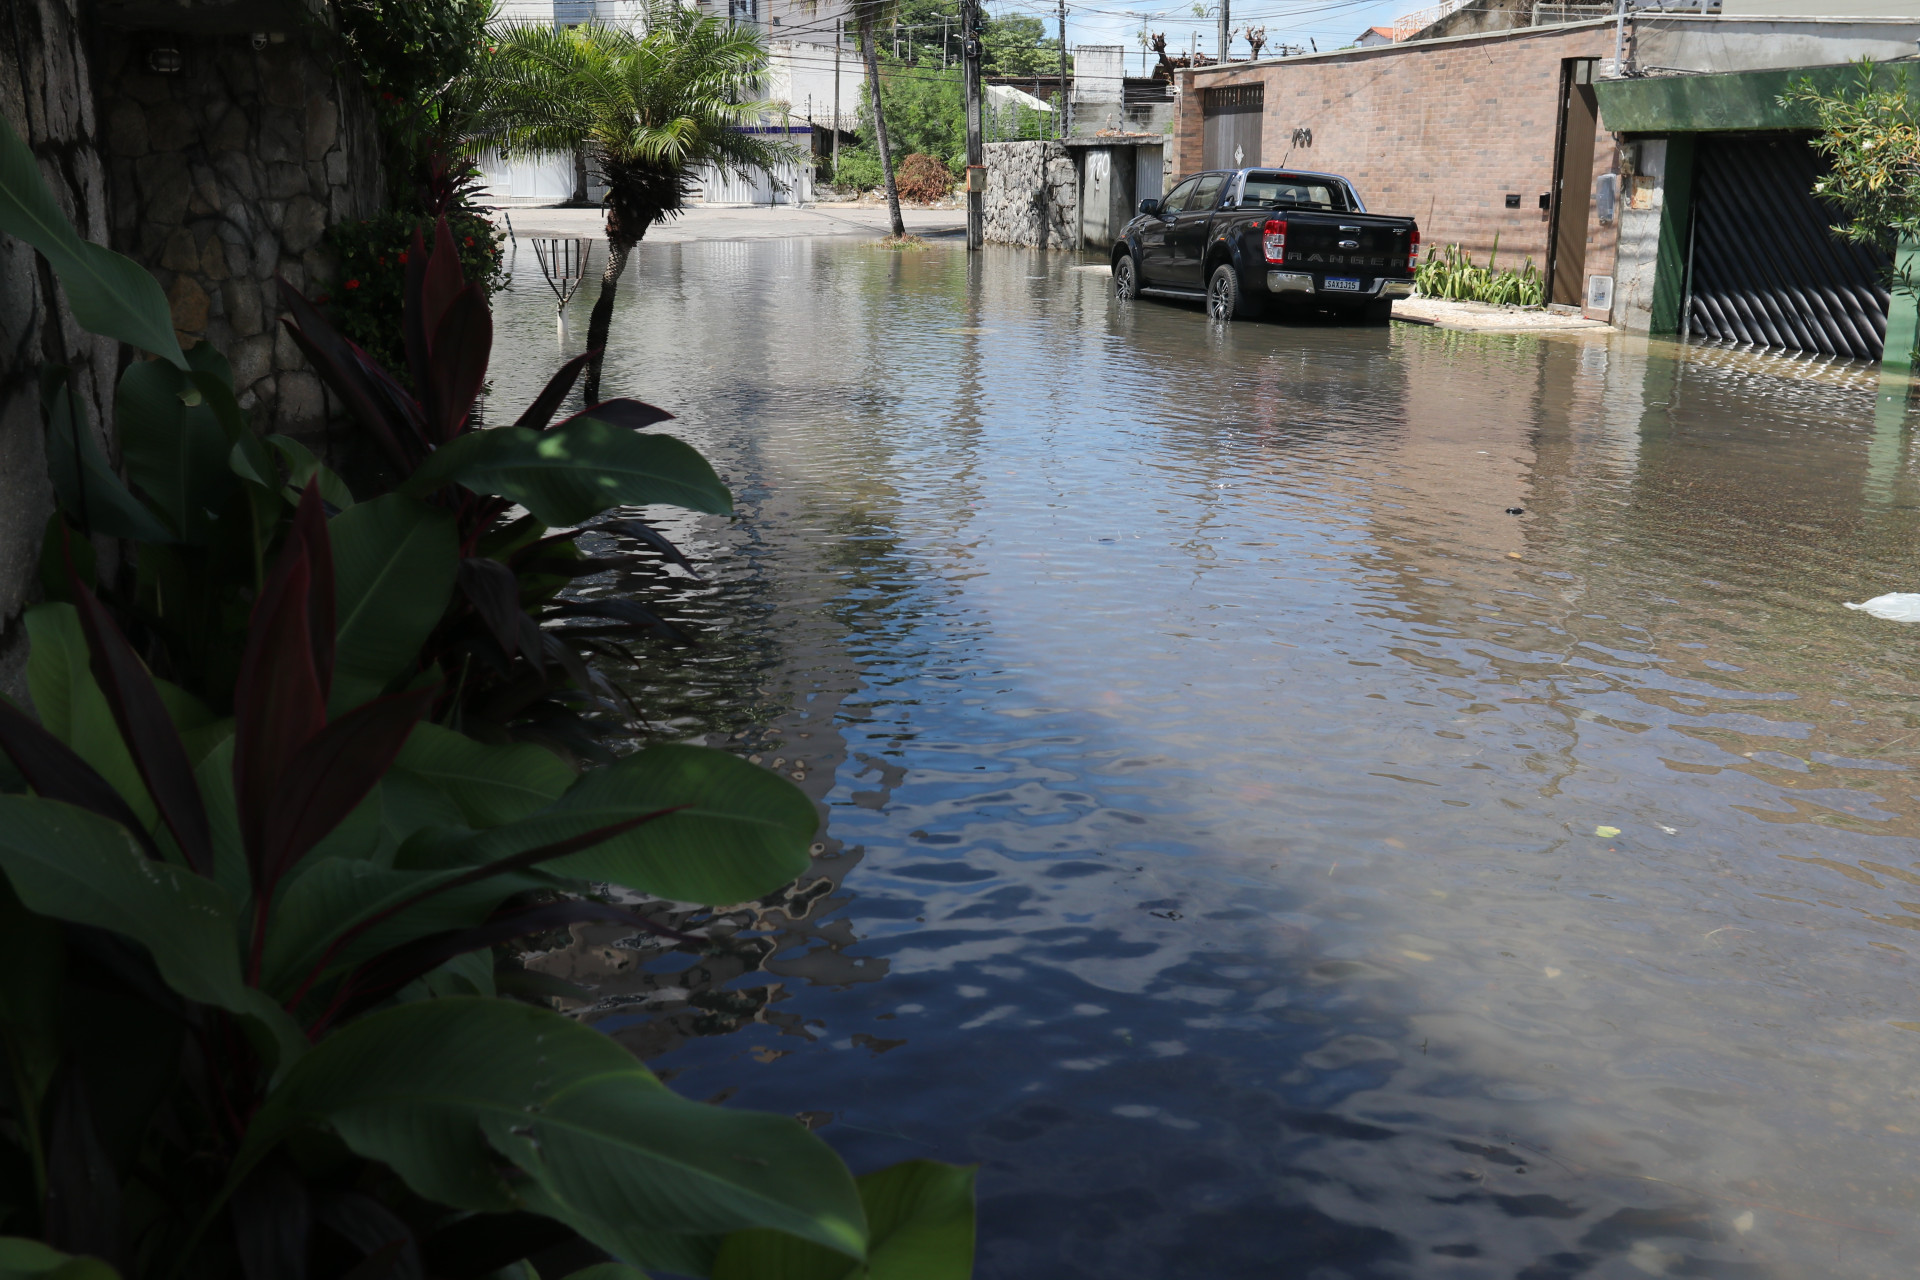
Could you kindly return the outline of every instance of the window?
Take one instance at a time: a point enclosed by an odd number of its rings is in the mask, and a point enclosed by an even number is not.
[[[1185,203],[1192,194],[1200,179],[1194,178],[1180,184],[1162,201],[1162,211],[1169,213],[1179,212],[1185,207]]]
[[[1204,175],[1200,178],[1198,187],[1192,196],[1187,207],[1188,211],[1209,211],[1216,205],[1221,187],[1226,180],[1226,174],[1214,173]]]
[[[1344,184],[1334,179],[1318,175],[1265,172],[1252,172],[1247,175],[1241,197],[1241,205],[1293,206],[1323,209],[1331,211],[1348,211],[1353,208]]]

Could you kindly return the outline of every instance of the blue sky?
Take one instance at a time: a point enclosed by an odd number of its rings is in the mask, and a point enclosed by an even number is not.
[[[1390,25],[1399,15],[1427,7],[1434,0],[1234,0],[1229,16],[1236,33],[1250,24],[1266,27],[1269,48],[1282,43],[1308,45],[1311,39],[1323,50],[1348,45],[1361,32],[1371,25]],[[1194,31],[1200,33],[1202,51],[1211,55],[1217,42],[1217,0],[1209,0],[1207,17],[1194,16],[1194,0],[1096,0],[1084,5],[1068,4],[1068,44],[1119,44],[1129,48],[1128,73],[1138,74],[1138,34],[1143,24],[1151,31],[1165,33],[1170,51],[1187,47]],[[1049,37],[1056,29],[1057,7],[1046,0],[985,0],[990,13],[1026,13],[1045,18]],[[1235,52],[1244,57],[1245,41],[1236,37]]]

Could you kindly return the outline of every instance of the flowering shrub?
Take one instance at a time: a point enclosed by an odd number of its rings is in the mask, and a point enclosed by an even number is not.
[[[896,174],[896,185],[899,196],[904,199],[922,202],[931,202],[943,198],[955,185],[955,177],[944,163],[928,155],[916,153],[906,157],[900,164]]]
[[[338,288],[322,298],[333,326],[387,368],[406,368],[401,315],[408,254],[418,219],[407,213],[389,212],[368,220],[339,224],[328,232],[328,243],[338,259]],[[505,283],[500,231],[474,213],[454,213],[448,219],[465,279],[482,284],[489,296]]]

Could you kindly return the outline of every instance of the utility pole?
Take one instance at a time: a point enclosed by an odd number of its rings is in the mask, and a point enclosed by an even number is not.
[[[1231,39],[1230,22],[1230,0],[1220,0],[1219,7],[1218,36],[1218,61],[1224,65],[1227,61]]]
[[[967,172],[966,192],[967,206],[967,245],[970,252],[980,252],[984,239],[984,197],[985,175],[983,152],[981,63],[983,50],[981,40],[984,18],[979,0],[963,0],[961,17]]]
[[[1066,14],[1067,10],[1065,0],[1059,0],[1058,9],[1060,48],[1059,66],[1060,70],[1060,94],[1056,107],[1058,133],[1060,138],[1066,138],[1068,129],[1067,112],[1068,99]]]
[[[834,87],[831,151],[832,174],[830,181],[838,183],[838,165],[840,121],[840,87],[842,24],[843,20],[837,18],[835,32]]]

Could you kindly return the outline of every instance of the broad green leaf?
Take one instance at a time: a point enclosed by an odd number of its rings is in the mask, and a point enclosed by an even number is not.
[[[452,483],[519,502],[547,525],[576,525],[614,506],[668,504],[721,515],[731,511],[731,495],[698,451],[671,436],[633,431],[584,417],[564,427],[542,433],[523,428],[499,428],[468,433],[436,451],[406,484],[406,491],[422,495]]]
[[[237,802],[232,778],[234,739],[230,733],[204,755],[195,766],[196,782],[208,815],[213,851],[213,879],[235,901],[243,901],[250,893],[250,877],[237,816]]]
[[[205,546],[236,482],[227,460],[232,447],[213,410],[184,373],[161,361],[141,361],[131,364],[122,375],[116,392],[115,413],[122,455],[129,477],[168,519],[179,539],[190,545]]]
[[[450,883],[464,873],[465,868],[431,871],[389,869],[366,861],[332,858],[312,863],[277,895],[262,970],[262,987],[289,996],[314,966],[322,962],[334,940],[353,927],[427,889]],[[358,964],[383,951],[430,934],[467,927],[483,921],[509,894],[548,883],[525,875],[506,875],[442,891],[374,926],[344,946],[328,962],[328,972],[337,972]]]
[[[460,1208],[494,1212],[526,1207],[564,1222],[617,1257],[634,1257],[649,1234],[707,1235],[768,1226],[859,1257],[865,1245],[864,1221],[853,1181],[831,1149],[790,1118],[712,1107],[678,1098],[615,1042],[558,1014],[513,1001],[452,997],[406,1004],[365,1017],[326,1039],[293,1070],[258,1112],[236,1167],[237,1177],[297,1125],[328,1125],[357,1153],[389,1165],[421,1196]],[[511,1183],[497,1172],[497,1152],[517,1165],[525,1177]]]
[[[734,1233],[721,1241],[711,1272],[712,1280],[970,1280],[975,1244],[974,1169],[918,1159],[901,1163],[857,1179],[870,1234],[867,1262],[859,1263],[795,1237],[763,1229]]]
[[[458,955],[418,978],[400,993],[400,999],[444,998],[452,996],[475,996],[492,997],[497,994],[493,975],[494,963],[492,950],[487,948]]]
[[[317,476],[320,495],[325,502],[342,511],[354,505],[354,498],[343,480],[334,472],[321,463],[305,445],[291,437],[277,434],[266,437],[265,442],[279,457],[288,472],[283,492],[290,504],[297,504],[300,496],[311,479]]]
[[[622,1263],[607,1262],[595,1264],[585,1269],[569,1273],[563,1280],[649,1280],[645,1272]]]
[[[36,1240],[13,1237],[0,1237],[0,1280],[119,1280],[119,1273],[107,1263],[93,1257],[76,1257],[62,1253]]]
[[[414,664],[427,637],[442,616],[452,592],[458,560],[458,538],[452,514],[396,493],[353,506],[329,521],[336,580],[337,649],[331,709],[335,715],[378,695],[391,681]]]
[[[811,801],[792,783],[726,752],[682,745],[655,746],[583,775],[556,803],[523,819],[470,838],[460,847],[459,858],[476,865],[573,837],[643,814],[664,810],[674,811],[584,851],[542,865],[550,874],[614,883],[676,901],[726,905],[752,900],[791,882],[809,868],[808,848],[819,822]]]
[[[28,911],[5,880],[0,878],[0,972],[7,976],[0,984],[0,1044],[15,1098],[23,1100],[28,1114],[37,1114],[64,1051],[60,1031],[60,986],[65,974],[64,934],[56,920]]]
[[[416,727],[397,759],[397,766],[437,786],[457,804],[467,824],[480,830],[522,818],[559,798],[575,780],[575,773],[549,750],[530,744],[488,745],[424,721]]]
[[[185,368],[187,363],[175,333],[167,301],[154,277],[130,259],[80,238],[41,176],[33,154],[5,119],[0,118],[0,230],[34,246],[44,255],[58,275],[76,320],[89,331],[122,340]]]
[[[62,372],[43,379],[43,407],[47,415],[45,440],[48,469],[61,510],[71,517],[77,526],[88,531],[147,542],[175,542],[175,533],[124,485],[103,454]]]
[[[29,691],[42,726],[66,743],[115,788],[150,832],[156,824],[157,812],[89,666],[89,651],[76,609],[68,603],[49,603],[27,610],[26,621],[30,642],[28,665]]]
[[[25,907],[40,915],[103,928],[144,944],[169,987],[188,999],[240,1013],[250,1012],[238,963],[233,899],[219,886],[179,866],[149,859],[119,825],[73,806],[32,796],[0,796],[0,863]]]

